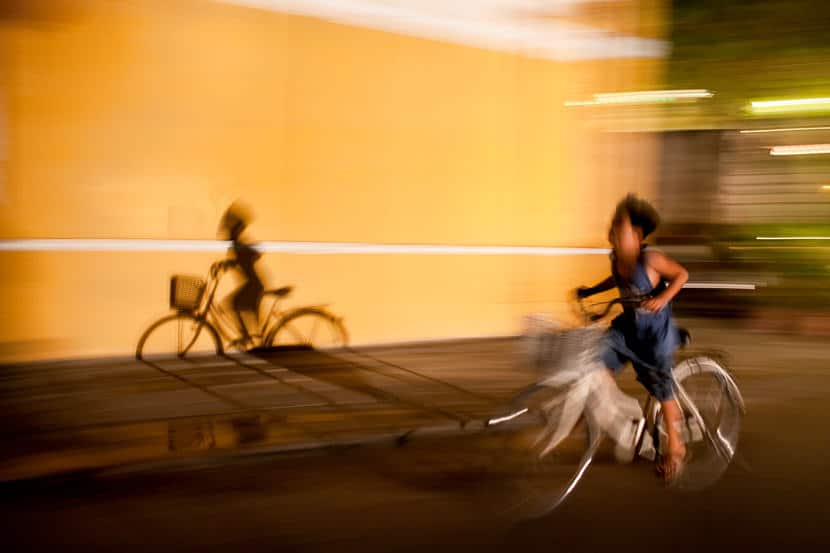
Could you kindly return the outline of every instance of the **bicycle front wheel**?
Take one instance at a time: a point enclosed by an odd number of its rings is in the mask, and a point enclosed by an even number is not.
[[[539,517],[557,508],[575,489],[591,462],[600,442],[601,434],[598,426],[583,412],[569,413],[567,389],[558,389],[536,384],[517,395],[506,412],[487,421],[488,427],[501,436],[497,467],[497,472],[505,477],[505,488],[508,492],[508,510],[523,518]]]
[[[729,374],[715,361],[708,357],[695,357],[682,362],[675,368],[674,374],[678,387],[677,394],[683,415],[680,430],[687,449],[686,465],[683,472],[674,482],[673,487],[686,490],[699,490],[712,484],[720,478],[728,467],[737,450],[743,411],[742,403],[737,387]],[[665,436],[661,418],[661,439]]]
[[[341,348],[348,344],[348,335],[339,318],[322,309],[314,308],[303,308],[288,313],[266,337],[264,343],[265,347],[306,347],[320,350]]]
[[[206,321],[188,313],[176,313],[162,318],[148,328],[141,337],[138,342],[136,350],[136,358],[140,360],[185,358],[185,356],[208,355],[218,355],[223,353],[222,343],[215,329]]]

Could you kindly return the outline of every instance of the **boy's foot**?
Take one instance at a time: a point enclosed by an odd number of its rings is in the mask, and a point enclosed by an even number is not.
[[[681,475],[685,467],[686,453],[685,445],[681,444],[677,447],[670,447],[668,452],[662,456],[657,466],[657,471],[663,478],[666,483],[672,483]]]

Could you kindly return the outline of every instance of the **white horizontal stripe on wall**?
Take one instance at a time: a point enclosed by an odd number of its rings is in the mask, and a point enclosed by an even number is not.
[[[610,250],[605,248],[552,247],[535,246],[481,246],[353,243],[325,242],[286,242],[267,241],[257,243],[257,248],[264,253],[276,253],[318,255],[378,254],[389,255],[495,255],[538,256],[608,255]],[[224,253],[230,246],[230,242],[215,240],[163,240],[141,239],[0,239],[0,252],[219,252]],[[706,289],[756,290],[756,283],[689,282],[684,288]]]
[[[405,254],[428,255],[521,255],[544,256],[580,255],[607,255],[611,250],[602,248],[511,246],[475,246],[453,245],[355,243],[327,242],[287,242],[266,241],[257,243],[257,249],[266,253],[319,254]],[[0,251],[52,251],[171,252],[225,252],[230,246],[230,242],[215,240],[164,240],[142,239],[0,239]]]

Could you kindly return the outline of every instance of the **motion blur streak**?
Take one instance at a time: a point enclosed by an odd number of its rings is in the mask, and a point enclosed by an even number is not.
[[[273,253],[326,254],[407,254],[426,255],[430,254],[443,255],[519,255],[548,256],[607,255],[611,250],[604,248],[549,247],[498,246],[473,246],[426,244],[370,244],[323,242],[276,242],[266,241],[258,243],[258,249],[263,252]],[[224,241],[196,240],[136,240],[114,239],[17,239],[15,240],[0,240],[0,251],[78,251],[139,252],[225,252],[231,243]]]
[[[0,533],[8,551],[455,553],[463,552],[684,553],[827,551],[830,489],[830,355],[830,1],[807,0],[0,0]],[[673,403],[652,401],[655,361],[682,410],[679,436],[688,450],[680,482],[667,489],[657,474]],[[616,324],[620,362],[643,340],[641,364],[606,370],[610,324]],[[616,288],[579,303],[576,294],[623,283],[632,268],[625,302],[615,303]],[[533,504],[572,490],[559,509],[532,520]],[[615,206],[630,193],[651,203],[658,214],[629,206],[615,218]],[[662,265],[672,293],[637,305],[641,291],[666,294],[653,271]],[[636,230],[660,219],[643,244]]]
[[[769,101],[755,101],[751,102],[751,109],[756,112],[760,113],[769,112],[791,112],[817,110],[830,110],[830,98],[803,98],[801,99],[773,100]]]
[[[768,241],[773,240],[830,240],[830,236],[758,236],[755,240],[766,240]]]
[[[817,131],[823,131],[830,130],[830,127],[806,127],[784,128],[758,129],[747,129],[738,131],[742,134],[760,134],[767,133],[790,132]]]
[[[710,98],[714,95],[709,91],[698,89],[691,90],[666,90],[608,93],[598,93],[593,95],[593,100],[585,101],[567,101],[563,104],[568,107],[598,105],[621,104],[655,104],[678,101],[703,99],[704,98]]]
[[[830,154],[830,144],[806,144],[802,145],[782,146],[771,147],[769,155],[776,156],[786,156],[807,155]]]
[[[600,59],[664,57],[668,51],[667,43],[658,40],[613,33],[586,25],[555,20],[556,15],[568,15],[581,4],[591,4],[591,0],[573,0],[535,3],[522,0],[464,0],[451,2],[411,0],[391,3],[380,0],[340,0],[336,2],[325,0],[220,0],[230,3],[282,12],[313,16],[340,23],[484,48],[520,52],[529,56],[561,61]]]

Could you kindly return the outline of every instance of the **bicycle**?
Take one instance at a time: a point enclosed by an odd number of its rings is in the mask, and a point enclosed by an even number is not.
[[[632,462],[637,455],[655,461],[667,440],[659,401],[650,395],[642,408],[638,400],[622,392],[598,356],[605,329],[599,322],[607,316],[613,306],[626,303],[637,306],[648,297],[612,300],[602,313],[592,313],[579,301],[585,324],[567,331],[551,324],[527,336],[535,364],[552,369],[541,380],[517,393],[504,414],[485,420],[487,429],[505,431],[502,445],[503,467],[508,469],[519,497],[513,508],[530,517],[541,516],[559,507],[574,490],[591,464],[605,435],[611,435],[618,444],[617,457],[619,461]],[[723,474],[735,455],[745,404],[735,381],[714,351],[684,356],[672,370],[673,387],[682,412],[681,435],[687,449],[685,468],[670,486],[678,489],[695,490],[711,485]],[[688,330],[679,329],[684,347],[690,340]],[[630,358],[636,359],[632,352],[623,351]]]
[[[279,308],[279,303],[291,293],[292,288],[288,286],[265,291],[260,304],[270,298],[272,302],[256,333],[251,336],[252,342],[243,344],[238,338],[239,332],[236,322],[214,300],[222,276],[228,268],[228,264],[223,261],[212,263],[207,279],[183,275],[172,276],[170,284],[170,308],[175,312],[161,318],[147,328],[140,338],[136,348],[136,358],[174,356],[180,359],[188,355],[205,354],[224,355],[226,342],[245,351],[258,348],[291,347],[322,349],[333,349],[347,346],[348,335],[340,317],[330,313],[323,305],[305,306],[284,311]]]

